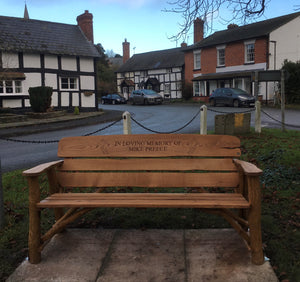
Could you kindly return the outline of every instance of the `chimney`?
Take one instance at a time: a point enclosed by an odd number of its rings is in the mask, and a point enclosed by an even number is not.
[[[93,43],[94,43],[93,28],[93,15],[87,10],[85,10],[85,13],[78,16],[77,19],[78,26],[79,26],[85,35],[87,39]]]
[[[187,47],[187,43],[183,42],[181,44],[181,48],[183,48]]]
[[[125,37],[125,41],[121,44],[123,44],[123,63],[125,63],[130,57],[130,43],[126,41],[128,40]]]
[[[194,43],[198,42],[202,40],[203,40],[203,36],[204,32],[203,31],[204,21],[198,18],[195,20],[194,21]]]

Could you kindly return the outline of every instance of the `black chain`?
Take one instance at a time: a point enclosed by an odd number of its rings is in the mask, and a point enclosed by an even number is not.
[[[151,129],[143,125],[132,117],[131,118],[135,123],[144,129],[154,133],[161,134],[169,134],[177,132],[183,129],[193,122],[195,119],[199,114],[201,110],[201,108],[195,115],[192,119],[183,126],[178,129],[172,131],[166,132],[162,132]]]
[[[212,112],[224,114],[228,114],[233,113],[233,114],[244,113],[249,113],[255,111],[255,108],[240,112],[227,112],[211,109],[213,108],[207,108],[207,110]]]
[[[283,125],[296,128],[300,128],[300,126],[289,124],[284,123],[281,121],[277,119],[276,119],[269,114],[264,111],[261,109],[262,114],[263,113],[271,119]]]
[[[44,144],[57,143],[60,141],[58,140],[48,140],[43,141],[27,140],[21,140],[17,139],[9,138],[0,137],[1,140],[9,141],[14,142],[23,143],[40,144]],[[118,122],[122,120],[122,118],[119,118],[119,119],[104,127],[97,130],[93,132],[82,135],[83,136],[89,136],[104,130],[114,125]]]

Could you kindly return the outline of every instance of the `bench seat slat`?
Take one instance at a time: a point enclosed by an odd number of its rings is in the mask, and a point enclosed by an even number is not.
[[[158,172],[124,173],[113,172],[101,173],[75,173],[59,172],[58,175],[59,182],[62,187],[231,187],[237,187],[239,182],[239,177],[238,173],[168,173],[170,172],[162,173]]]
[[[86,170],[99,171],[125,171],[138,171],[142,170],[161,171],[170,171],[174,170],[179,171],[198,170],[215,171],[238,171],[236,166],[231,159],[206,159],[208,158],[202,159],[150,159],[141,158],[137,159],[65,159],[60,171],[82,171]]]
[[[205,193],[157,193],[153,194],[147,193],[83,193],[79,194],[73,193],[62,193],[58,194],[54,194],[37,204],[38,208],[77,207],[85,207],[89,208],[104,207],[118,207],[157,208],[161,207],[170,208],[249,208],[250,204],[241,194]]]

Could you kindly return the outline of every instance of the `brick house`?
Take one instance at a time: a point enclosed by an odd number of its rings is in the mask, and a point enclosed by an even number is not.
[[[0,107],[11,108],[30,108],[28,91],[29,87],[41,86],[49,86],[53,88],[52,101],[52,106],[56,108],[63,108],[67,109],[77,106],[82,110],[93,110],[97,109],[95,64],[99,54],[93,43],[93,15],[87,11],[81,15],[77,17],[77,25],[57,23],[29,19],[28,12],[25,6],[24,18],[19,18],[0,16]]]
[[[219,31],[203,39],[203,22],[198,18],[194,23],[194,44],[185,49],[185,81],[193,83],[193,96],[198,97],[203,100],[207,100],[209,95],[217,88],[222,87],[234,87],[243,89],[250,93],[253,93],[253,83],[252,79],[254,71],[280,69],[285,59],[296,62],[300,59],[300,14],[299,12],[239,27],[233,24],[228,26],[227,30]],[[259,86],[259,93],[265,100],[272,99],[274,92],[274,82],[261,82]]]
[[[182,82],[184,79],[184,54],[182,51],[182,47],[136,54],[130,57],[130,46],[126,39],[123,43],[123,64],[117,71],[117,81],[118,93],[122,94],[127,100],[132,90],[141,89],[152,89],[154,90],[164,97],[173,99],[182,98]]]

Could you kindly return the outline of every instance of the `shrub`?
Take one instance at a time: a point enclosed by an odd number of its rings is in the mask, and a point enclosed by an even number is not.
[[[53,88],[51,87],[42,86],[40,87],[30,87],[28,91],[29,92],[29,96],[31,107],[34,112],[45,112],[50,108],[51,104],[51,100],[52,92]]]

